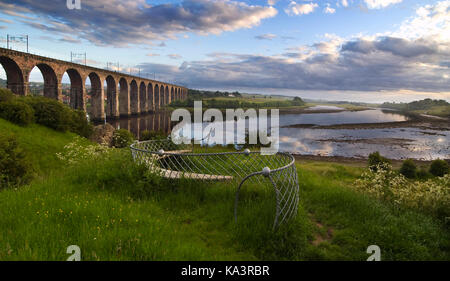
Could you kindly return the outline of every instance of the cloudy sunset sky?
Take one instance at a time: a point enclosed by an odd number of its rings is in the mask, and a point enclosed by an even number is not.
[[[65,0],[0,0],[0,45],[6,48],[6,35],[28,34],[30,39],[30,52],[70,61],[70,52],[87,53],[88,65],[105,68],[108,62],[120,65],[120,71],[136,73],[139,68],[143,76],[180,84],[196,89],[237,90],[250,93],[281,94],[316,99],[343,100],[374,102],[415,100],[427,97],[450,100],[450,1],[398,0],[341,0],[307,1],[275,0],[243,1],[221,0],[148,1],[144,0],[103,0],[93,1],[81,0],[81,9],[68,9]],[[30,81],[43,80],[37,68],[32,73]],[[13,43],[13,49],[24,50],[23,44]],[[0,77],[5,78],[4,70],[0,68]]]

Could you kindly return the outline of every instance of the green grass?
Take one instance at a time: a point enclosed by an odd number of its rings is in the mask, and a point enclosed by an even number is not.
[[[57,132],[38,126],[22,128],[0,120],[0,132],[15,133],[21,146],[26,147],[40,175],[30,185],[0,190],[0,260],[64,260],[69,256],[65,251],[69,245],[80,245],[83,260],[340,260],[365,260],[367,247],[373,244],[380,245],[382,260],[449,260],[449,231],[439,220],[417,211],[399,208],[354,191],[350,186],[363,170],[359,167],[309,161],[297,163],[301,191],[299,213],[294,222],[274,232],[270,229],[273,218],[274,197],[272,189],[247,185],[240,196],[238,223],[234,224],[233,211],[235,187],[224,183],[209,184],[190,181],[169,182],[148,174],[145,170],[133,164],[129,150],[116,150],[100,161],[87,161],[74,166],[66,166],[54,154],[63,150],[63,146],[73,140],[75,135]]]

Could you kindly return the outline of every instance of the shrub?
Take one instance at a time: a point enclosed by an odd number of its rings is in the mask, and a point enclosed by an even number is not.
[[[418,172],[417,170],[417,178],[422,180],[426,180],[432,178],[433,176],[429,171],[422,167]]]
[[[391,163],[390,160],[380,155],[380,154],[378,151],[370,154],[369,153],[368,160],[369,168],[374,171],[381,167],[382,168],[390,167],[390,165],[382,165],[385,164],[389,164]]]
[[[449,173],[449,166],[447,162],[444,160],[438,159],[433,161],[432,162],[429,171],[432,175],[436,176],[441,177],[448,173]]]
[[[8,100],[10,101],[0,103],[0,117],[18,125],[25,126],[31,124],[34,120],[34,111],[32,107],[25,103],[21,101],[17,100]]]
[[[140,140],[143,141],[151,140],[153,136],[153,132],[146,130],[145,130],[141,132],[140,136]]]
[[[8,89],[4,88],[0,88],[0,102],[4,102],[11,101],[14,97],[14,96],[13,92]]]
[[[88,122],[85,111],[79,110],[70,110],[69,112],[70,116],[69,121],[70,119],[69,129],[70,131],[75,133],[83,137],[88,138],[92,135],[93,131],[93,125]]]
[[[129,146],[134,140],[134,138],[132,134],[127,130],[123,129],[115,130],[112,141],[114,147],[119,148],[123,148]]]
[[[0,133],[0,187],[3,187],[25,183],[31,178],[32,167],[30,163],[27,159],[25,154],[18,146],[16,138],[13,136],[8,136]]]
[[[412,159],[408,159],[404,161],[400,169],[400,173],[407,178],[412,179],[416,178],[417,176],[417,167],[413,160]]]
[[[56,100],[51,99],[44,97],[35,96],[33,97],[27,97],[26,102],[33,107],[35,113],[35,117],[36,123],[40,124],[59,131],[66,131],[70,129],[71,125],[71,120],[70,122],[71,115],[70,111],[71,109]]]
[[[145,130],[141,132],[140,139],[142,141],[144,141],[156,139],[165,139],[167,138],[166,134],[162,131],[153,131]]]
[[[442,177],[430,179],[426,181],[407,181],[404,176],[389,169],[380,168],[375,171],[370,169],[366,172],[362,174],[361,178],[355,182],[355,187],[359,190],[374,196],[402,206],[410,207],[429,212],[443,219],[450,216],[450,175],[446,175]]]
[[[74,141],[64,146],[64,150],[56,154],[58,158],[66,164],[72,165],[80,163],[81,161],[90,160],[103,160],[107,156],[110,151],[107,147],[102,145],[96,144],[87,144],[85,140],[80,137],[76,136]]]

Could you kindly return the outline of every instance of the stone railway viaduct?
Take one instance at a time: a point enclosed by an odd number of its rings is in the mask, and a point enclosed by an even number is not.
[[[83,65],[3,48],[0,48],[0,62],[7,74],[7,87],[17,95],[29,95],[29,75],[34,67],[38,67],[44,79],[44,96],[58,100],[62,102],[63,98],[62,91],[62,78],[66,71],[70,79],[70,107],[86,111],[86,91],[85,82],[89,76],[91,84],[91,120],[101,120],[105,118],[117,118],[121,116],[127,116],[156,111],[175,100],[183,100],[187,98],[188,90],[184,87],[113,71]],[[105,97],[106,99],[106,113],[105,110]]]

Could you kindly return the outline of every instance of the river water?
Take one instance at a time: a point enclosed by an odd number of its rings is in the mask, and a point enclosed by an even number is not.
[[[371,152],[378,151],[383,155],[392,159],[401,159],[412,158],[426,160],[441,158],[446,159],[450,158],[450,131],[411,128],[363,129],[324,129],[285,127],[291,125],[330,125],[364,123],[377,123],[407,121],[407,117],[396,112],[377,109],[370,110],[321,113],[303,113],[281,114],[279,131],[280,141],[280,150],[300,154],[330,156],[339,156],[363,158],[367,157]],[[160,113],[109,121],[115,128],[124,128],[130,130],[137,138],[143,130],[160,130],[170,134],[174,124],[170,122],[170,112],[161,112]],[[247,120],[247,125],[250,129],[257,128],[257,120]],[[314,108],[314,110],[334,110],[330,105],[325,108]]]

